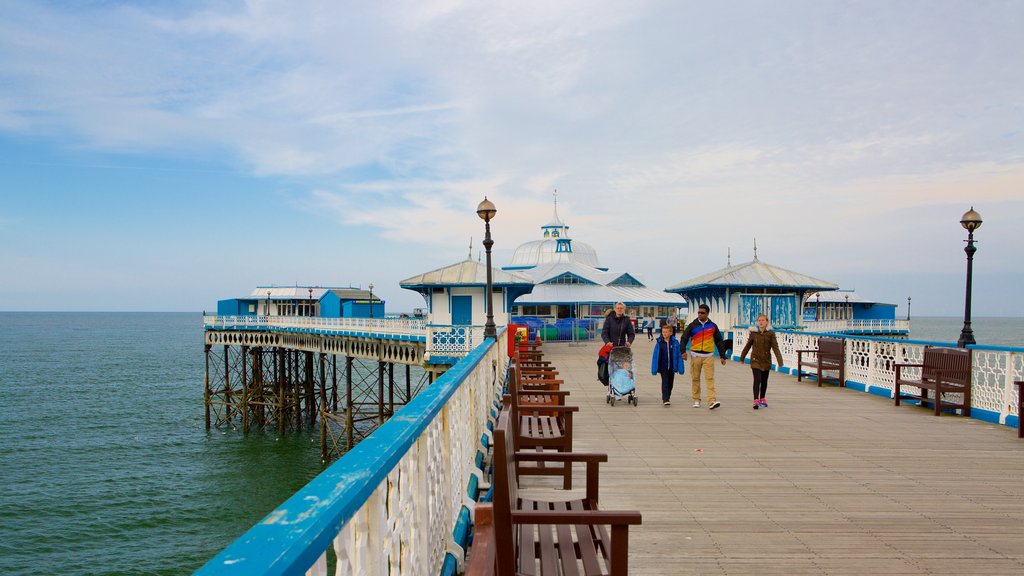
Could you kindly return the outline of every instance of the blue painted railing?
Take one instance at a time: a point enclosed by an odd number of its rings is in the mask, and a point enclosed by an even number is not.
[[[246,575],[327,574],[326,550],[333,545],[342,573],[440,574],[443,565],[462,553],[452,536],[453,531],[465,533],[466,501],[467,485],[475,485],[481,438],[500,386],[498,379],[506,362],[503,330],[496,341],[485,341],[413,399],[398,413],[200,569],[199,576]]]

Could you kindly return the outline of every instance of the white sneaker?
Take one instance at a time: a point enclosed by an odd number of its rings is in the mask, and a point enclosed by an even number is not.
[[[700,402],[699,401],[693,403],[693,408],[700,408],[701,406]]]

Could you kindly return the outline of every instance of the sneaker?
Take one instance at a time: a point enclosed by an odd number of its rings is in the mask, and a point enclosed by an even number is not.
[[[758,400],[755,400],[754,399],[752,408],[755,410],[759,409],[760,404]]]
[[[668,400],[664,400],[666,401],[663,401],[663,405],[666,406],[668,406],[672,403]]]
[[[709,407],[710,410],[713,410],[719,407],[720,407],[720,402],[714,401],[716,402],[711,403]]]
[[[764,407],[768,407],[768,404],[764,398],[761,398],[759,401],[760,406]]]
[[[700,402],[698,401],[693,403],[693,408],[700,408],[701,406]]]

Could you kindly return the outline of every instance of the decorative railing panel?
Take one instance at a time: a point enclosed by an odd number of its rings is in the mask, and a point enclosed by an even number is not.
[[[438,574],[448,551],[461,558],[462,551],[452,542],[452,532],[465,500],[466,487],[475,469],[474,460],[486,427],[488,412],[496,398],[498,374],[503,373],[507,359],[503,354],[505,333],[500,332],[497,345],[491,340],[478,347],[410,401],[400,412],[270,514],[197,572],[202,575],[277,575],[303,573],[320,576],[328,574],[327,548],[333,545],[340,574]]]
[[[484,326],[430,324],[426,326],[427,361],[433,363],[444,363],[448,360],[463,357],[483,342]]]
[[[956,347],[954,343],[932,342],[853,336],[835,333],[778,330],[777,334],[787,373],[796,370],[797,350],[816,349],[818,337],[844,338],[846,342],[846,381],[863,385],[866,391],[892,397],[895,384],[895,365],[921,363],[926,346]],[[1018,380],[1024,380],[1024,348],[976,345],[968,347],[972,350],[972,416],[978,408],[980,416],[997,418],[999,423],[1006,423],[1009,416],[1017,417],[1017,390],[1013,383]],[[748,331],[738,330],[733,333],[734,342],[733,355],[737,358],[747,339]],[[920,368],[904,369],[907,376],[914,378],[920,377]]]
[[[282,316],[204,316],[204,324],[207,329],[220,330],[267,330],[271,329],[292,330],[323,334],[344,334],[375,335],[379,337],[424,337],[426,333],[426,322],[421,319],[389,318],[381,319],[359,318],[333,318]]]
[[[859,320],[849,319],[847,320],[811,320],[805,321],[805,329],[815,332],[869,333],[884,333],[891,332],[908,333],[910,322],[906,320],[886,319],[869,319]]]

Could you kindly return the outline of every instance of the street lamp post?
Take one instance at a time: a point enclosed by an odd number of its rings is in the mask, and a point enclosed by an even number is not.
[[[967,268],[965,301],[964,324],[957,345],[962,348],[976,343],[971,326],[972,275],[973,257],[976,251],[973,238],[973,232],[981,227],[982,221],[981,215],[972,208],[963,215],[960,222],[963,228],[968,231],[967,245],[965,251],[967,258]]]
[[[372,319],[373,317],[373,290],[374,286],[372,282],[368,285],[369,291],[369,318]]]
[[[908,296],[907,300],[908,302],[907,317],[907,321],[909,322],[911,318],[911,297]]]
[[[815,294],[815,321],[819,321],[820,296],[820,292]]]
[[[307,314],[311,317],[315,315],[314,312],[315,306],[313,302],[313,299],[312,294],[313,290],[311,286],[308,288],[310,304],[309,305],[309,314]]]
[[[269,317],[271,314],[271,291],[267,290],[267,306],[266,315]]]
[[[845,319],[849,320],[852,319],[852,314],[849,305],[849,294],[845,294],[845,308],[844,313]]]
[[[477,212],[478,216],[485,221],[485,237],[483,242],[486,253],[486,296],[485,301],[487,316],[484,332],[484,338],[496,338],[496,327],[493,320],[492,289],[491,250],[494,241],[491,239],[489,222],[495,216],[497,211],[495,205],[491,202],[486,198],[478,205]]]

